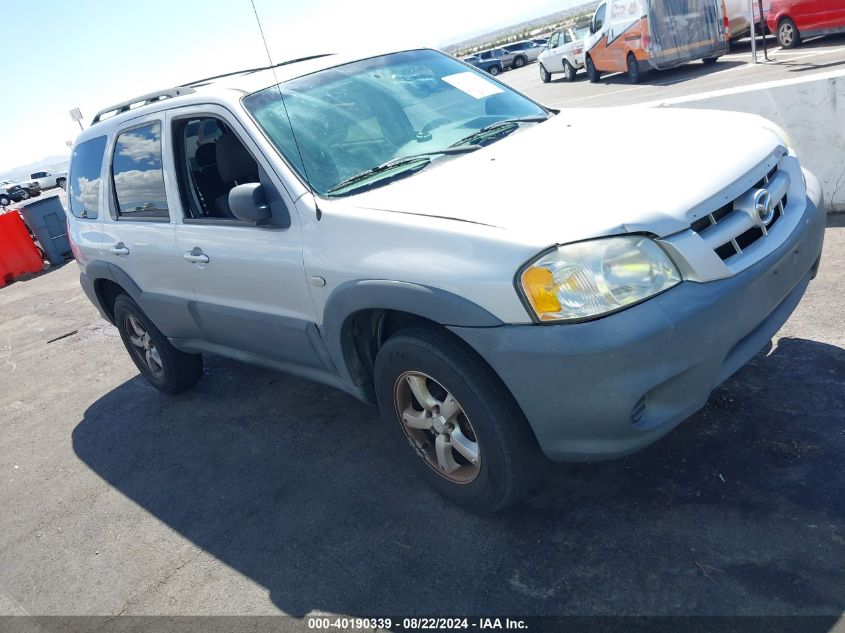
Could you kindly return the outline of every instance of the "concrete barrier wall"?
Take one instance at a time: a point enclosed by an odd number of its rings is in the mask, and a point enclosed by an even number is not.
[[[654,102],[645,105],[663,107],[688,107],[735,111],[758,114],[771,120],[785,129],[793,139],[799,158],[821,181],[829,211],[845,211],[845,71],[836,71],[803,78],[765,83]]]

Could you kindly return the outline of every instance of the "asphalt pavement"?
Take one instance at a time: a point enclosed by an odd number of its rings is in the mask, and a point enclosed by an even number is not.
[[[0,614],[290,614],[296,617],[322,612],[360,616],[416,614],[752,614],[821,616],[802,630],[828,632],[845,610],[845,301],[845,215],[831,215],[821,272],[773,345],[712,394],[708,406],[655,445],[631,457],[604,463],[555,466],[543,486],[505,515],[478,517],[451,506],[401,467],[373,409],[336,390],[210,356],[202,381],[192,390],[175,398],[161,395],[140,378],[113,327],[102,320],[80,290],[74,262],[0,288]]]

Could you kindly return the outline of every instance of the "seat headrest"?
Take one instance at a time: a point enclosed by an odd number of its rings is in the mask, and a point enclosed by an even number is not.
[[[256,162],[236,136],[232,132],[227,132],[215,141],[217,165],[221,178],[225,183],[244,182],[256,175],[257,169]]]
[[[214,143],[205,143],[198,147],[195,153],[195,160],[200,167],[205,167],[211,165],[216,162],[216,149]]]

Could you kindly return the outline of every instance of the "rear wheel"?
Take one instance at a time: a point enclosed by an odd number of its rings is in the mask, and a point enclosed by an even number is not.
[[[591,83],[596,83],[601,79],[601,74],[595,67],[592,59],[588,56],[586,59],[586,70],[588,78]]]
[[[521,499],[539,480],[547,463],[523,415],[495,374],[461,345],[445,334],[432,330],[409,328],[391,337],[380,349],[375,364],[375,386],[381,414],[388,433],[397,441],[398,456],[434,489],[452,501],[476,512],[491,512],[501,510]]]
[[[127,294],[120,294],[116,299],[114,305],[114,319],[124,345],[141,373],[156,389],[168,394],[175,394],[185,390],[194,385],[202,375],[203,363],[202,355],[185,353],[176,349],[149,319],[135,302]]]
[[[627,57],[627,73],[630,84],[636,84],[640,82],[641,78],[641,74],[639,68],[639,63],[633,53],[629,53]]]
[[[703,58],[702,61],[705,65],[710,65],[716,63],[718,59],[718,57],[706,57],[708,58]]]
[[[10,198],[5,194],[0,194],[0,206],[8,206],[12,203],[11,202]]]
[[[516,56],[518,57],[514,58],[513,63],[514,68],[521,68],[525,65],[526,61],[525,57],[521,56]]]
[[[800,34],[793,20],[789,18],[783,18],[778,25],[777,34],[778,43],[779,43],[781,47],[787,49],[796,47],[800,43],[801,39]]]
[[[566,81],[570,82],[574,81],[576,74],[574,67],[570,64],[568,60],[564,60],[563,64],[564,68],[564,73]]]
[[[542,63],[539,66],[539,70],[541,81],[544,83],[549,83],[551,79],[551,75],[545,68]]]
[[[64,178],[61,178],[57,179],[56,184],[59,188],[65,189],[66,185],[66,179]]]
[[[489,68],[488,73],[494,76],[495,76],[499,74],[501,69],[498,65],[493,65]]]

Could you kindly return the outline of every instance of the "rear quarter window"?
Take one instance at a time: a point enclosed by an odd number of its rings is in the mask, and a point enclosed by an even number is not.
[[[100,204],[100,192],[101,176],[107,137],[101,136],[82,143],[74,147],[70,164],[68,198],[70,211],[74,217],[85,219],[95,219],[99,216]]]

